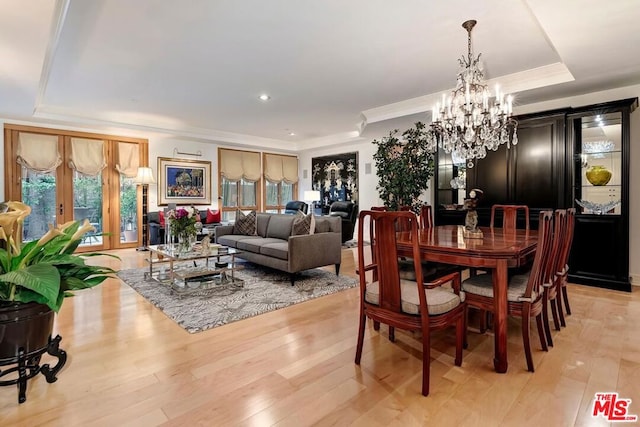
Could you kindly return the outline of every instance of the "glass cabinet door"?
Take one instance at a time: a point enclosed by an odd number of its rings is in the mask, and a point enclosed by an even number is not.
[[[580,184],[577,193],[578,212],[589,214],[621,214],[622,188],[622,112],[617,112],[602,114],[596,114],[580,118],[577,149],[580,157]]]

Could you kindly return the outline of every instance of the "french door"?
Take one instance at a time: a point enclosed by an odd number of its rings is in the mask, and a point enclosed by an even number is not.
[[[5,125],[5,199],[10,200],[20,200],[33,208],[24,225],[23,241],[39,239],[47,231],[50,223],[55,226],[73,220],[88,220],[97,231],[86,235],[78,250],[87,251],[140,246],[141,242],[141,191],[133,182],[132,175],[138,167],[147,164],[148,145],[146,140],[23,126]],[[136,154],[135,165],[122,173],[122,166],[125,152]]]

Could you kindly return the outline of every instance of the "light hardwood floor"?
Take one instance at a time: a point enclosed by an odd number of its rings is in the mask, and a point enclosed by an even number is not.
[[[60,333],[69,358],[56,383],[48,385],[41,375],[29,382],[26,403],[18,405],[16,386],[0,387],[0,426],[109,426],[198,425],[285,426],[320,425],[401,426],[423,425],[454,426],[590,426],[609,425],[603,420],[590,417],[594,392],[617,391],[621,397],[633,399],[630,412],[640,416],[640,292],[622,293],[574,285],[568,286],[574,314],[567,318],[568,326],[553,334],[555,346],[547,354],[540,350],[534,326],[532,336],[536,373],[527,373],[518,320],[509,323],[509,371],[499,375],[492,370],[493,335],[470,332],[462,367],[454,367],[454,331],[439,333],[432,339],[431,395],[421,396],[421,345],[413,335],[398,331],[396,343],[388,342],[384,325],[379,335],[371,326],[367,329],[361,368],[354,364],[359,296],[357,288],[196,334],[189,334],[116,278],[97,288],[86,290],[66,302],[56,321],[55,332]],[[113,251],[123,259],[112,265],[125,269],[144,265],[145,253],[125,250]],[[343,250],[342,274],[354,276],[355,250]]]

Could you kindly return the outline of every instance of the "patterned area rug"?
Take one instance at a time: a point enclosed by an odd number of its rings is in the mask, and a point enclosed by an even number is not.
[[[344,242],[342,245],[343,248],[357,248],[358,246],[358,241],[356,240],[351,240]],[[364,241],[364,246],[370,245],[370,242],[368,241]]]
[[[174,290],[168,285],[145,279],[144,274],[149,268],[123,270],[117,273],[122,280],[188,332],[193,333],[202,331],[232,322],[282,308],[305,301],[355,287],[358,280],[319,269],[314,269],[302,272],[296,277],[295,285],[291,287],[289,274],[245,262],[238,262],[243,268],[235,273],[236,277],[244,281],[242,287],[231,284],[215,285],[210,289],[181,292]],[[185,263],[177,264],[177,268],[184,267]]]

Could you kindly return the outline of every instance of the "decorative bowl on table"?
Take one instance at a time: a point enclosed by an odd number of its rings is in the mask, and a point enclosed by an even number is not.
[[[621,203],[621,200],[608,202],[609,203],[598,203],[592,202],[585,200],[580,200],[576,199],[576,203],[583,208],[590,211],[594,214],[603,215],[601,214],[606,214],[610,211],[614,209]]]

